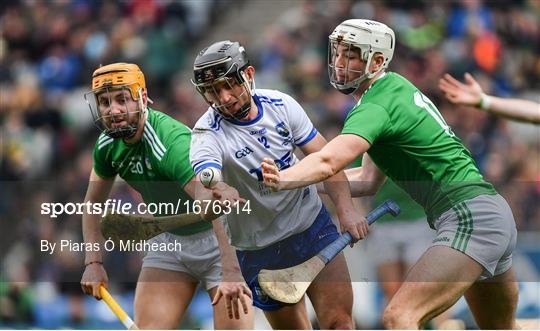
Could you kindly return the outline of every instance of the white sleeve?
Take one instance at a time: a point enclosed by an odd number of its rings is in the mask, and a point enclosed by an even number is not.
[[[222,153],[218,143],[217,142],[216,132],[210,129],[203,129],[195,127],[192,132],[192,138],[190,148],[190,162],[195,174],[197,174],[204,169],[210,167],[216,168],[222,171]]]
[[[285,111],[289,121],[289,124],[291,128],[294,141],[294,144],[299,147],[303,146],[314,138],[318,132],[300,104],[293,98],[289,95],[283,94],[283,99],[285,107]]]

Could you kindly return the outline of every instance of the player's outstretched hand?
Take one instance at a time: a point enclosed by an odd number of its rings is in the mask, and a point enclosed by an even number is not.
[[[250,302],[248,302],[247,298],[252,299],[252,291],[248,288],[244,282],[221,282],[214,297],[212,301],[212,305],[217,305],[222,298],[225,300],[227,312],[230,319],[240,319],[240,310],[239,301],[241,305],[244,314],[248,314],[249,310]]]
[[[281,182],[280,177],[279,169],[278,168],[272,159],[268,158],[264,158],[261,164],[263,179],[265,185],[270,188],[274,191],[279,191]]]
[[[482,99],[483,90],[482,89],[475,79],[468,73],[464,75],[466,84],[464,84],[457,80],[449,74],[445,74],[439,81],[438,85],[441,90],[449,101],[455,104],[459,104],[473,107],[479,105]]]
[[[106,271],[101,263],[89,263],[86,267],[84,272],[80,283],[82,290],[84,293],[95,297],[96,299],[101,300],[101,297],[99,289],[100,285],[102,285],[107,288],[108,281],[108,277]]]

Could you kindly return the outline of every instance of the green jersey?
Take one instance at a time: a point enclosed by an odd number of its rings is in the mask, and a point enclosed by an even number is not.
[[[355,134],[367,140],[371,145],[368,154],[379,168],[424,208],[430,224],[444,212],[456,204],[483,194],[495,195],[496,191],[491,184],[484,181],[470,153],[453,133],[431,101],[406,79],[395,73],[386,73],[372,84],[346,118],[342,134]]]
[[[388,214],[382,217],[378,222],[391,221],[395,222],[396,220],[403,221],[415,221],[426,217],[423,208],[416,202],[402,189],[394,183],[391,179],[387,179],[386,181],[376,194],[373,201],[376,206],[388,199],[392,199],[400,206],[401,212],[396,218]]]
[[[401,188],[395,184],[392,180],[388,178],[383,185],[377,192],[373,200],[374,205],[376,206],[389,199],[393,200],[400,206],[401,212],[396,218],[388,214],[383,216],[378,222],[379,223],[389,221],[395,222],[396,220],[403,221],[415,221],[426,217],[425,213],[422,207],[416,202]],[[353,167],[360,167],[362,163],[362,159],[360,158],[351,163]]]
[[[188,206],[192,206],[192,200],[182,188],[195,176],[189,160],[189,151],[191,139],[191,132],[188,127],[165,114],[148,108],[147,117],[142,138],[139,142],[132,144],[127,144],[121,139],[113,139],[102,133],[95,144],[93,155],[94,163],[94,170],[101,178],[110,178],[118,175],[122,178],[141,195],[146,205],[153,204],[160,205],[161,212],[155,215],[160,216],[185,213]],[[188,235],[212,228],[211,223],[202,221],[197,223],[175,229],[172,233],[180,235]]]

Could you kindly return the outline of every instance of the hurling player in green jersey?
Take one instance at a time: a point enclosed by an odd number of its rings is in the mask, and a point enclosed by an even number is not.
[[[95,145],[93,169],[90,176],[85,202],[102,204],[108,199],[115,177],[119,176],[140,193],[146,205],[169,203],[180,206],[179,210],[166,212],[170,214],[187,212],[186,208],[195,198],[199,199],[209,193],[196,178],[189,161],[190,129],[183,124],[160,112],[148,107],[149,100],[143,73],[136,64],[114,63],[99,68],[93,73],[92,90],[85,95],[96,124],[102,131]],[[234,251],[228,243],[221,222],[201,221],[197,223],[175,229],[152,238],[149,242],[170,247],[179,247],[169,243],[181,243],[181,251],[148,251],[144,258],[136,289],[134,307],[136,324],[143,329],[173,329],[177,328],[200,282],[213,300],[214,312],[214,328],[219,329],[251,329],[253,325],[253,314],[250,304],[251,293],[243,281]],[[80,283],[84,292],[100,300],[99,285],[107,286],[108,280],[101,251],[88,251],[85,258],[85,270]],[[100,215],[85,213],[82,221],[84,241],[88,243],[104,243],[99,228]],[[215,215],[205,215],[205,218],[215,218]]]
[[[300,163],[280,172],[269,158],[262,163],[265,184],[276,190],[294,188],[325,180],[363,155],[362,167],[356,176],[350,177],[352,196],[373,195],[388,176],[425,209],[429,225],[437,231],[431,245],[409,272],[405,281],[389,303],[383,314],[383,322],[386,328],[409,329],[422,327],[426,322],[446,310],[464,295],[479,327],[491,329],[511,329],[517,327],[515,320],[518,292],[515,274],[512,265],[512,252],[516,244],[517,233],[512,212],[506,201],[484,180],[469,152],[451,130],[431,101],[409,81],[398,74],[384,71],[393,56],[395,39],[393,30],[381,23],[367,20],[355,19],[346,21],[339,25],[330,36],[328,65],[331,84],[341,92],[352,95],[357,102],[346,119],[341,134],[330,142],[319,152],[308,155]]]

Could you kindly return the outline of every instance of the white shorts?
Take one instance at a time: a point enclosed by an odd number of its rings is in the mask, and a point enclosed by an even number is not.
[[[375,223],[370,230],[367,244],[369,253],[374,262],[377,266],[387,263],[402,262],[412,266],[429,247],[434,235],[434,231],[429,228],[426,218],[419,218],[421,219],[406,221],[389,221],[382,223]]]
[[[153,251],[147,252],[143,260],[142,268],[149,267],[182,272],[188,274],[200,282],[205,289],[209,290],[219,285],[222,278],[222,268],[218,241],[212,228],[192,235],[184,236],[180,236],[165,232],[149,240],[149,243],[171,243],[175,241],[181,243],[181,251],[173,251],[157,252]]]
[[[517,237],[517,231],[515,221],[511,210],[505,199],[499,195],[482,195],[462,202],[445,212],[435,221],[434,225],[437,232],[436,237],[433,241],[432,246],[442,245],[447,246],[462,252],[481,264],[485,270],[479,280],[490,278],[505,272],[512,266],[512,252],[516,245]]]

